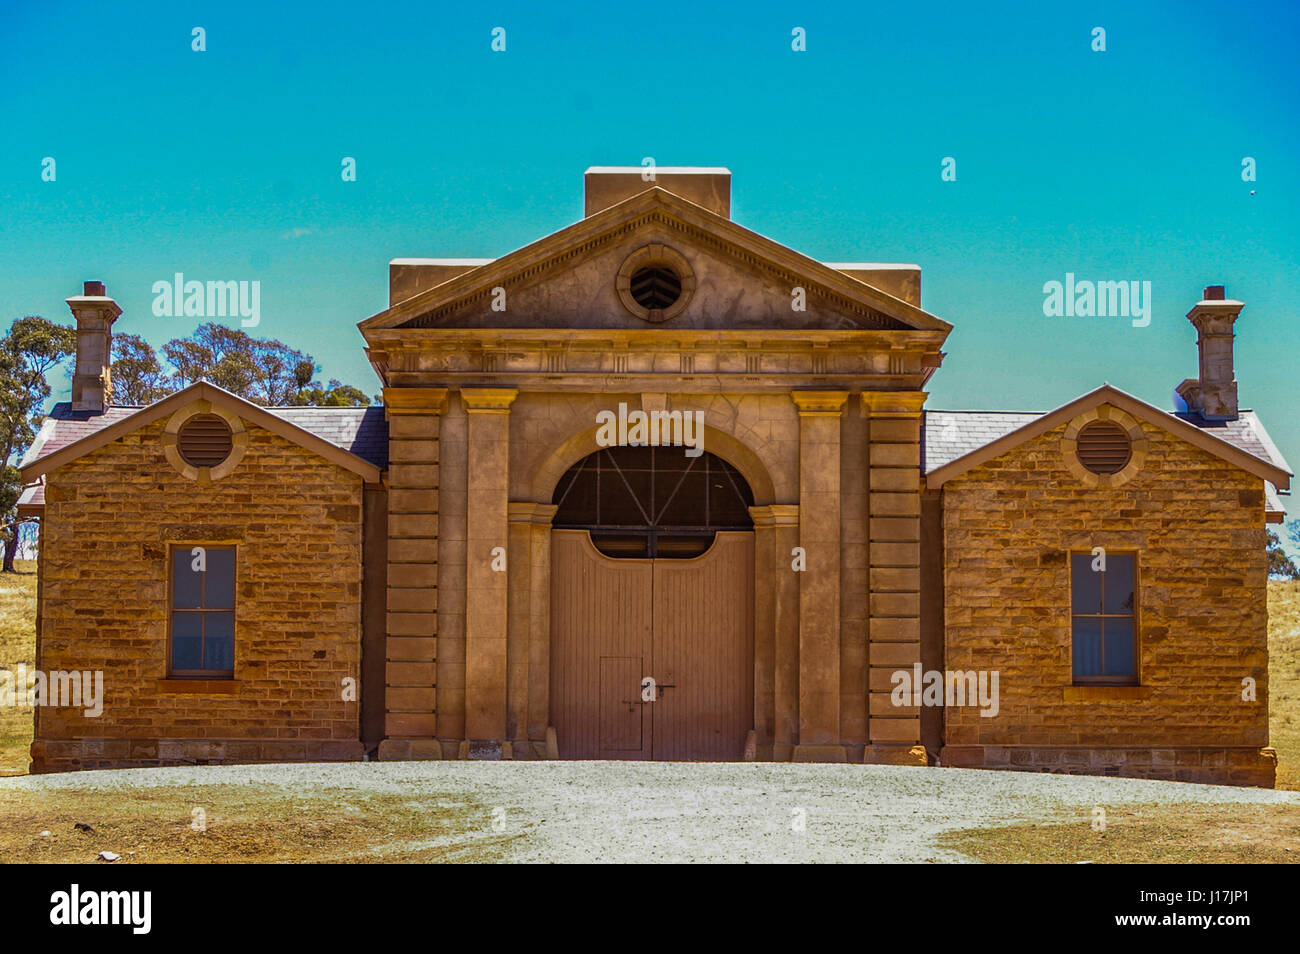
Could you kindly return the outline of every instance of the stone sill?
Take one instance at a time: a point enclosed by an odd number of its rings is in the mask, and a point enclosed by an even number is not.
[[[234,679],[218,680],[184,679],[172,678],[157,680],[156,687],[158,691],[166,693],[197,694],[238,694],[240,683]]]
[[[1145,686],[1081,685],[1063,687],[1062,698],[1064,702],[1115,701],[1141,701],[1150,698],[1153,687]]]

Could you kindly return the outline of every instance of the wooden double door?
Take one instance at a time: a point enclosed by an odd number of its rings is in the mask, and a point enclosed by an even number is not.
[[[608,557],[595,548],[587,530],[552,530],[552,558],[550,701],[561,759],[739,760],[747,734],[753,725],[753,532],[718,532],[706,553],[690,559],[631,559]]]

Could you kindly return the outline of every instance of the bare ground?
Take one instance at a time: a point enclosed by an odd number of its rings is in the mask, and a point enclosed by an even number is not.
[[[0,861],[93,861],[101,850],[114,851],[126,862],[205,861],[843,862],[1084,861],[1292,861],[1300,858],[1300,793],[1125,779],[910,767],[747,763],[531,762],[428,762],[199,767],[109,771],[0,779]],[[1091,829],[1098,807],[1106,812],[1106,831]]]

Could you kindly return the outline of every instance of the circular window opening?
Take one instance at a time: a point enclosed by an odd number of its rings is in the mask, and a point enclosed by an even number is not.
[[[177,434],[177,449],[184,461],[194,467],[214,467],[225,461],[233,451],[233,438],[230,426],[222,417],[212,414],[199,414],[190,418],[182,425]]]
[[[1125,468],[1132,456],[1132,443],[1127,431],[1117,423],[1110,421],[1094,421],[1084,426],[1077,434],[1076,452],[1080,463],[1091,473],[1103,475],[1116,474]]]
[[[630,278],[630,292],[634,300],[645,309],[652,312],[665,310],[674,304],[682,294],[682,282],[676,272],[664,265],[652,265],[637,270]]]

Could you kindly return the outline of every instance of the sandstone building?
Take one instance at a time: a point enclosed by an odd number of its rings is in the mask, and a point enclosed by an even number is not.
[[[1048,413],[927,410],[926,389],[952,325],[922,309],[919,267],[818,262],[733,223],[725,168],[589,169],[584,219],[498,259],[396,259],[390,266],[390,307],[359,324],[384,393],[382,409],[259,408],[203,382],[143,409],[110,406],[109,341],[120,310],[97,282],[69,301],[79,332],[72,402],[56,406],[24,463],[24,511],[42,515],[37,667],[104,671],[106,699],[98,720],[75,709],[38,708],[32,770],[257,760],[551,758],[816,760],[1020,768],[1272,785],[1275,759],[1268,743],[1265,523],[1280,520],[1291,473],[1255,414],[1239,407],[1232,362],[1233,326],[1243,306],[1212,286],[1187,314],[1198,335],[1200,375],[1179,385],[1180,409],[1167,413],[1106,385]],[[919,690],[925,673],[947,671],[936,701]],[[975,690],[996,677],[996,705]]]

